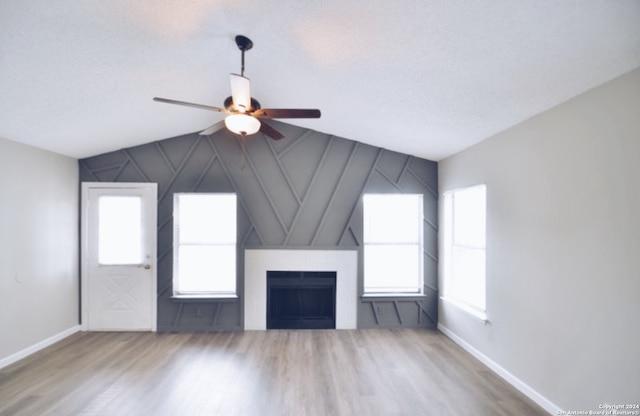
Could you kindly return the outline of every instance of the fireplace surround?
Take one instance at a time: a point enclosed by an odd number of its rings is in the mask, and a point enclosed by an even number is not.
[[[245,251],[244,308],[244,330],[267,330],[267,272],[271,270],[288,271],[327,271],[336,273],[335,298],[335,329],[357,329],[357,250],[299,250],[277,249],[250,249]]]

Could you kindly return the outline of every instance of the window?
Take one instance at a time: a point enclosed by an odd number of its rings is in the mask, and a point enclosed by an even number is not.
[[[486,185],[480,185],[444,193],[444,279],[443,290],[444,298],[451,301],[474,315],[485,319],[486,295],[485,283],[486,279],[485,252],[486,230]]]
[[[173,284],[174,296],[193,296],[197,297],[218,296],[234,296],[236,292],[236,194],[188,193],[175,193],[174,198],[174,231]]]
[[[423,251],[422,247],[423,221],[422,195],[414,194],[365,194],[363,198],[364,240],[364,294],[421,294],[423,290]]]

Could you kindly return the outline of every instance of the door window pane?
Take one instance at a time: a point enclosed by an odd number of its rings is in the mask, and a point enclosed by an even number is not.
[[[99,196],[98,205],[98,262],[102,265],[142,264],[142,202],[139,196],[103,196]]]

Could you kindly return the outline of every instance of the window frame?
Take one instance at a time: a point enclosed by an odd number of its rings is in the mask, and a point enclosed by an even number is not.
[[[392,297],[415,296],[424,296],[424,195],[420,193],[366,193],[362,195],[363,211],[363,293],[363,297]],[[392,242],[372,241],[367,241],[366,231],[367,225],[366,203],[365,201],[368,196],[383,197],[413,196],[418,198],[418,215],[416,219],[417,233],[417,241]],[[417,253],[417,282],[415,286],[405,287],[394,286],[392,285],[386,288],[378,286],[367,286],[367,247],[385,247],[383,246],[396,247],[400,246],[415,247]]]
[[[174,299],[196,299],[219,298],[237,298],[238,284],[238,268],[237,263],[238,259],[237,224],[237,211],[238,207],[237,194],[232,192],[177,192],[173,194],[173,263],[172,287]],[[223,197],[234,196],[234,206],[233,221],[235,225],[234,229],[233,242],[227,243],[184,243],[180,241],[180,198],[185,195],[204,196],[221,196]],[[233,258],[229,262],[233,270],[232,276],[225,276],[227,282],[233,281],[233,290],[180,290],[180,246],[226,247],[233,247]],[[211,278],[215,279],[216,274],[216,270],[209,270]]]
[[[486,254],[487,208],[487,185],[483,183],[452,190],[443,193],[443,248],[442,252],[443,262],[442,299],[482,321],[487,323],[486,300],[487,270]],[[482,198],[484,204],[482,222],[482,240],[481,244],[473,243],[457,243],[454,236],[456,228],[455,213],[456,196],[463,192],[472,191],[480,188],[483,192]],[[473,299],[459,290],[461,283],[454,280],[460,277],[455,275],[455,250],[470,253],[482,254],[483,271],[468,279],[481,279],[480,286],[482,286],[481,299]]]

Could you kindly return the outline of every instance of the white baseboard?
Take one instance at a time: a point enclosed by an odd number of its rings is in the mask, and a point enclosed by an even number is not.
[[[81,325],[77,325],[70,328],[24,349],[5,358],[0,358],[0,369],[8,366],[34,353],[58,342],[82,330]]]
[[[532,400],[546,411],[553,415],[562,414],[562,409],[550,401],[535,390],[522,381],[472,346],[450,330],[442,325],[438,323],[438,330],[444,334],[469,353],[488,367],[494,372],[522,393]]]

